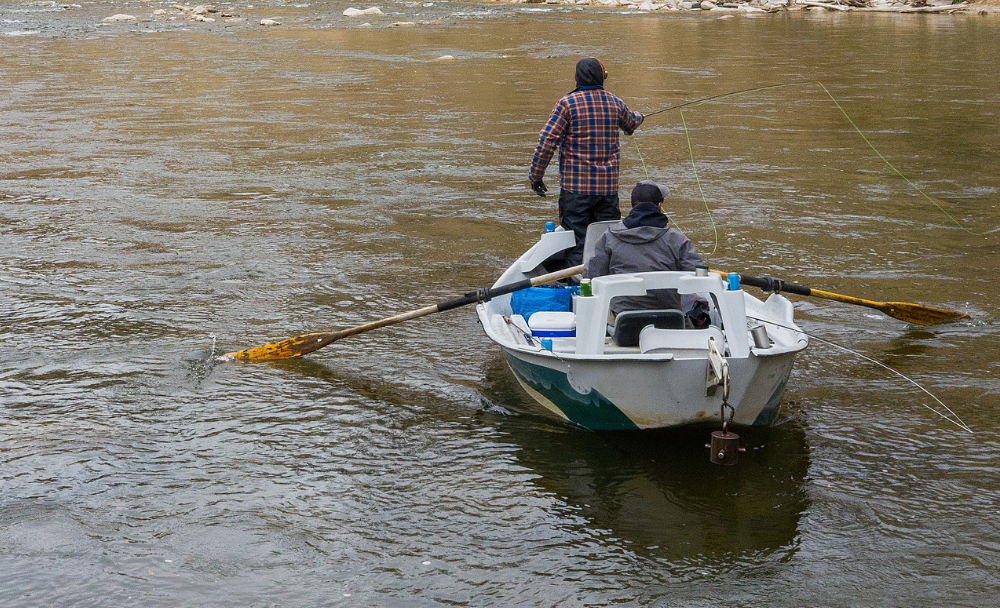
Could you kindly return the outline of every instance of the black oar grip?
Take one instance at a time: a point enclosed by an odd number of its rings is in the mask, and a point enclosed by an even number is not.
[[[811,289],[806,287],[786,282],[782,279],[775,278],[766,276],[762,277],[755,277],[740,275],[740,284],[755,287],[767,292],[774,292],[772,293],[784,292],[807,296],[811,295]]]
[[[480,302],[487,301],[492,298],[489,288],[485,288],[475,291],[469,292],[460,297],[445,301],[437,305],[437,311],[441,312]]]
[[[487,302],[496,297],[532,287],[533,283],[531,279],[524,280],[494,288],[483,288],[476,291],[466,293],[461,297],[446,301],[437,305],[439,312],[449,310],[470,304],[483,302]]]

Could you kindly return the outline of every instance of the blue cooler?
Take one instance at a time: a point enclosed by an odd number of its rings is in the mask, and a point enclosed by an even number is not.
[[[571,312],[559,311],[541,311],[533,313],[528,321],[528,325],[531,332],[532,336],[542,338],[575,337],[576,333],[575,318],[575,314]]]

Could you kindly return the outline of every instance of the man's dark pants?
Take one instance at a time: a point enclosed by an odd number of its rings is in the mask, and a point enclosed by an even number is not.
[[[576,236],[576,245],[573,249],[565,251],[561,264],[553,264],[558,260],[553,259],[546,263],[546,267],[552,270],[571,267],[581,264],[587,227],[593,222],[611,220],[621,220],[618,194],[604,195],[587,195],[561,190],[559,198],[559,216],[560,224],[564,229],[573,231]],[[552,265],[559,265],[554,269]]]

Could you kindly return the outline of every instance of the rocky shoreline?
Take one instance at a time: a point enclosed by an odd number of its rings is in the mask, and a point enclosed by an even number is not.
[[[590,6],[602,8],[617,8],[642,12],[669,11],[710,11],[720,13],[764,14],[791,11],[864,11],[869,12],[962,14],[1000,14],[1000,0],[984,0],[969,2],[954,3],[950,0],[748,0],[733,1],[711,0],[489,0],[493,2],[512,4],[536,4]]]
[[[859,11],[871,12],[1000,15],[1000,0],[974,0],[955,3],[951,0],[712,0],[481,0],[486,3],[503,4],[564,5],[649,13],[653,12],[688,11],[711,12],[725,18],[734,14],[767,14],[800,11],[829,11],[836,12]],[[222,11],[211,5],[173,4],[170,9],[157,9],[152,12],[152,18],[178,19],[211,23],[219,19],[229,23],[248,21],[244,17],[233,11]],[[366,9],[348,8],[342,14],[348,17],[385,16],[378,7],[373,6]],[[116,14],[103,19],[104,22],[123,22],[148,20],[129,14]],[[263,26],[282,25],[274,19],[263,19],[258,23]],[[62,5],[63,9],[82,8],[77,5]],[[415,25],[410,22],[400,22],[391,25]]]

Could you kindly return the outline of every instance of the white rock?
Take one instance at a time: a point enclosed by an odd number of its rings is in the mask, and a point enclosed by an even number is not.
[[[682,9],[687,10],[691,10],[693,7],[693,2],[689,1],[682,1],[679,6]]]
[[[651,2],[647,0],[638,6],[638,10],[643,12],[654,11],[658,7]]]
[[[738,9],[741,13],[763,13],[767,12],[764,9],[746,5],[740,5]]]
[[[196,15],[192,17],[192,21],[193,20],[201,22],[215,22],[215,19],[210,17],[206,17],[202,15]]]
[[[455,57],[451,55],[444,55],[442,56],[437,58],[432,61],[450,61],[455,60]]]
[[[166,14],[166,10],[162,9],[156,9],[158,10],[154,10],[152,14],[155,15],[162,15]]]
[[[280,22],[277,21],[272,19],[263,19],[260,21],[260,25],[267,26],[273,26],[280,25]]]
[[[714,3],[709,0],[703,0],[701,3],[701,10],[713,10],[719,7]]]
[[[354,8],[349,8],[343,11],[343,15],[351,17],[357,16],[368,15],[385,15],[378,7],[373,6],[363,10]]]
[[[415,22],[395,22],[390,24],[390,27],[413,26],[415,26]]]
[[[137,19],[135,16],[126,14],[117,14],[103,19],[103,21],[108,22],[136,21]]]

